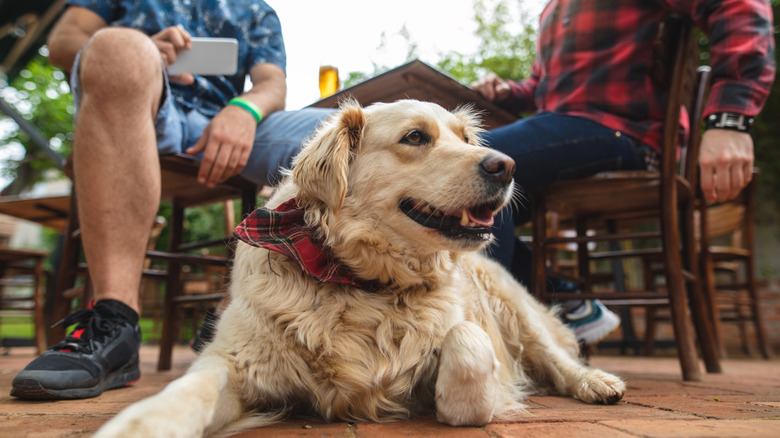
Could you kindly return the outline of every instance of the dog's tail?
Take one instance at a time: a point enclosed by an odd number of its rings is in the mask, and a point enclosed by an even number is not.
[[[235,435],[243,431],[271,425],[283,421],[289,414],[291,410],[289,407],[275,412],[252,412],[246,413],[239,419],[223,428],[214,435],[215,438],[223,438]]]

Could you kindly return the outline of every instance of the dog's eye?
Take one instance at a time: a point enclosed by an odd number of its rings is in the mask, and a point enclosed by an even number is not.
[[[469,138],[469,137],[464,135],[463,139],[465,143],[470,143]]]
[[[409,132],[402,138],[401,143],[415,146],[428,144],[430,141],[430,136],[424,132],[420,130],[414,130]]]

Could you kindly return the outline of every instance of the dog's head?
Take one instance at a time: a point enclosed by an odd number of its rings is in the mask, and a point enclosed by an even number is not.
[[[450,113],[436,104],[411,100],[403,100],[388,104],[378,103],[362,109],[355,101],[346,101],[308,143],[294,161],[292,180],[297,189],[296,198],[306,211],[308,223],[320,231],[338,257],[348,258],[344,251],[359,251],[361,257],[372,257],[367,252],[393,252],[391,247],[410,256],[423,258],[439,251],[465,251],[478,249],[490,241],[494,216],[512,196],[514,163],[508,156],[480,145],[480,131],[478,117],[472,110],[462,108]]]

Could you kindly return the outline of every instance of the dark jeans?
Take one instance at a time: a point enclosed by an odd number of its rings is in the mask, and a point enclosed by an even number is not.
[[[549,186],[557,181],[579,178],[605,171],[620,170],[642,170],[646,168],[640,147],[635,140],[619,132],[584,118],[548,113],[544,113],[523,119],[485,133],[484,137],[488,145],[512,157],[516,164],[514,178],[520,193],[519,202],[515,202],[501,212],[493,228],[496,240],[487,250],[488,254],[509,269],[520,282],[526,285],[530,285],[530,249],[515,239],[514,232],[515,224],[523,224],[530,220],[530,193]]]

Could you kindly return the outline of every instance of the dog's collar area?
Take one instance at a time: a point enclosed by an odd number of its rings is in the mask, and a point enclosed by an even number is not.
[[[348,267],[335,258],[330,248],[324,245],[321,239],[317,238],[313,230],[305,224],[304,211],[298,207],[295,198],[285,202],[275,209],[259,208],[252,213],[237,226],[234,232],[235,237],[250,245],[267,249],[287,256],[295,261],[301,269],[317,280],[323,282],[351,285],[367,291],[375,291],[385,286],[379,282],[358,278]]]

